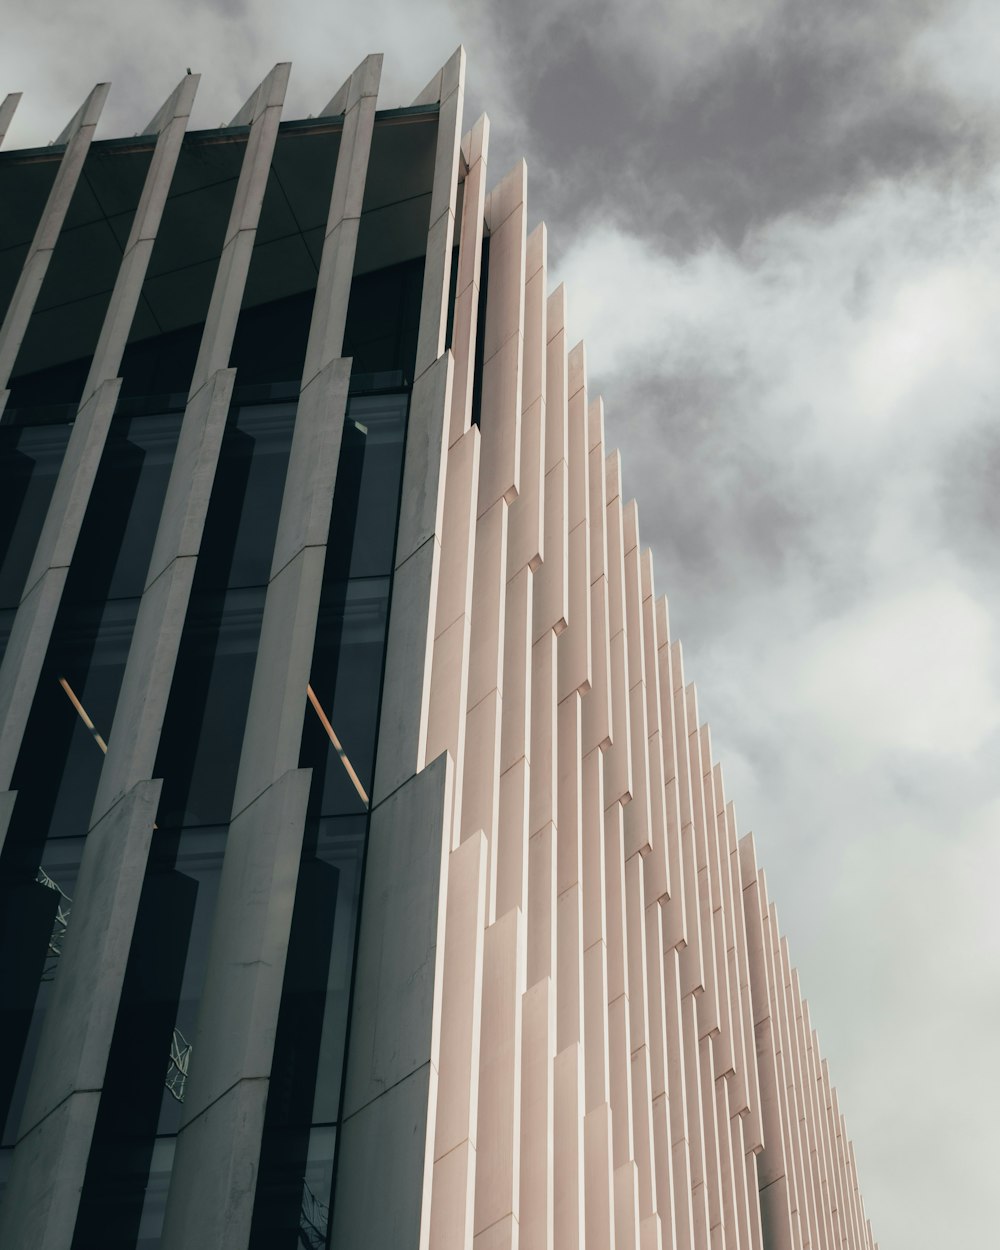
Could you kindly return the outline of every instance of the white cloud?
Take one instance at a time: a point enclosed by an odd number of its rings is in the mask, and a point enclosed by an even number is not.
[[[803,642],[786,678],[795,700],[809,705],[816,725],[827,727],[842,758],[853,755],[856,767],[884,753],[915,752],[936,760],[943,756],[968,756],[977,750],[1000,723],[1000,702],[990,673],[998,650],[992,619],[983,606],[949,581],[910,587],[887,598],[868,599],[846,615],[823,623]]]

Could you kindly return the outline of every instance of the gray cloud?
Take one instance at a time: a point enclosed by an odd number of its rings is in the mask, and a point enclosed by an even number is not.
[[[616,4],[467,0],[321,5],[312,0],[227,0],[226,4],[43,0],[6,18],[0,82],[27,91],[9,145],[51,140],[99,75],[115,82],[101,134],[129,133],[150,116],[188,65],[204,73],[194,124],[211,126],[232,115],[275,60],[293,60],[289,113],[315,112],[365,52],[385,51],[384,104],[406,103],[460,40],[469,47],[469,119],[485,107],[493,120],[492,179],[527,152],[531,218],[549,221],[553,281],[567,278],[572,321],[587,339],[593,387],[606,393],[609,438],[623,448],[626,491],[639,499],[642,537],[655,550],[657,573],[744,827],[752,826],[857,1146],[863,1191],[881,1244],[924,1250],[996,1240],[987,1198],[995,1186],[1000,942],[993,887],[1000,864],[1000,651],[997,559],[1000,365],[993,340],[1000,317],[1000,84],[993,51],[996,12],[989,0],[825,3],[623,0]]]

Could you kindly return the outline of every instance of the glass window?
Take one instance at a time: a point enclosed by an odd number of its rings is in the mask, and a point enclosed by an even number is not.
[[[14,410],[33,404],[78,403],[109,304],[152,155],[153,146],[146,140],[124,150],[121,144],[91,144],[18,353],[12,377],[8,407]]]
[[[16,607],[21,598],[72,426],[64,423],[31,427],[0,425],[0,607]]]
[[[123,396],[182,394],[189,389],[246,146],[246,133],[213,134],[190,133],[182,144],[122,363]]]
[[[1,1139],[3,1146],[14,1146],[30,1075],[53,980],[58,970],[63,941],[71,916],[74,892],[83,846],[82,837],[51,842],[45,847],[34,877],[5,883],[3,906],[0,910],[0,983],[3,987],[3,997],[0,1001],[0,1121],[5,1121]]]
[[[29,153],[17,152],[0,153],[0,301],[0,322],[5,315],[58,170],[64,147],[33,150]]]

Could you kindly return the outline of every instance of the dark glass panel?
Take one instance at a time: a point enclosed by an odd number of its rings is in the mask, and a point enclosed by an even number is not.
[[[6,883],[4,904],[0,910],[0,983],[4,991],[0,1004],[0,1114],[7,1118],[2,1137],[3,1145],[14,1145],[41,1029],[58,966],[64,934],[71,918],[74,890],[83,848],[82,837],[51,842],[45,848],[35,877]]]
[[[315,1164],[316,1124],[330,1124],[338,1118],[345,1039],[367,819],[365,815],[322,820],[308,828],[300,867],[270,1083],[251,1246],[266,1250],[295,1246],[302,1212],[311,1208],[325,1221],[322,1205],[329,1201],[330,1175],[326,1169],[316,1178],[321,1188],[309,1180],[311,1164]]]
[[[246,145],[246,135],[209,136],[194,134],[186,136],[180,152],[122,364],[124,396],[184,393],[189,388]]]
[[[206,526],[154,773],[164,778],[159,823],[173,827],[228,823],[256,657],[266,583],[269,575],[296,405],[288,403],[234,409],[227,427],[207,517]]]
[[[172,827],[221,824],[229,821],[258,644],[264,600],[264,588],[253,588],[192,601],[185,626],[154,773],[164,780],[158,818],[159,824]]]
[[[339,129],[325,127],[312,130],[281,130],[277,138],[230,363],[238,368],[241,385],[301,378],[329,206],[340,143]]]
[[[155,1250],[159,1247],[174,1156],[176,1138],[169,1136],[155,1139],[140,1218],[136,1250]]]
[[[2,1147],[0,1150],[0,1203],[2,1203],[5,1190],[7,1186],[12,1160],[13,1147]]]
[[[319,715],[311,705],[306,714],[301,755],[302,766],[314,767],[311,810],[324,815],[366,811],[371,790],[389,596],[389,578],[369,578],[325,588],[321,605],[311,680],[312,690],[340,746],[333,743]]]
[[[126,149],[95,144],[90,147],[23,339],[11,379],[10,409],[18,409],[28,405],[78,402],[105,317],[152,156],[150,143]]]
[[[345,334],[344,356],[353,358],[353,372],[367,374],[400,370],[405,381],[412,381],[418,336],[424,262],[422,257],[358,276],[357,270],[352,285]]]
[[[16,607],[22,594],[71,429],[67,423],[34,428],[0,426],[0,607]]]
[[[132,1250],[137,1242],[170,1052],[199,885],[197,881],[182,872],[162,870],[151,864],[145,879],[88,1163],[73,1244],[74,1250],[88,1250],[99,1245],[110,1250]]]
[[[180,1128],[189,1062],[195,1062],[191,1046],[205,975],[211,925],[225,845],[226,828],[188,832],[156,830],[143,887],[87,1175],[75,1246],[97,1244],[121,1247],[155,1245],[161,1227],[173,1154],[173,1134]]]
[[[288,1138],[289,1152],[280,1171],[273,1171],[263,1162],[255,1199],[254,1216],[249,1245],[251,1250],[326,1250],[329,1224],[328,1196],[331,1188],[337,1126],[324,1124],[302,1134],[293,1134]],[[265,1149],[274,1158],[280,1157],[283,1137],[276,1132],[272,1138],[265,1138]]]
[[[117,417],[113,419],[93,488],[66,592],[73,602],[140,597],[144,588],[181,423],[180,412],[137,418]]]
[[[34,151],[29,157],[16,152],[0,154],[0,323],[5,316],[42,213],[56,176],[64,148],[55,148],[42,152]]]

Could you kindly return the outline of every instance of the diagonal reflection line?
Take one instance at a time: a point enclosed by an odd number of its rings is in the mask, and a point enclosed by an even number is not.
[[[96,728],[94,724],[70,685],[64,677],[60,677],[58,681],[83,722],[104,754],[107,754],[108,749],[107,744]]]
[[[338,738],[332,726],[310,684],[307,684],[307,696],[323,726],[355,788],[365,805],[369,806],[369,798]]]
[[[103,754],[107,755],[108,745],[98,731],[85,709],[68,682],[65,678],[61,677],[57,680],[90,733]],[[154,822],[153,829],[158,831],[158,824]]]

